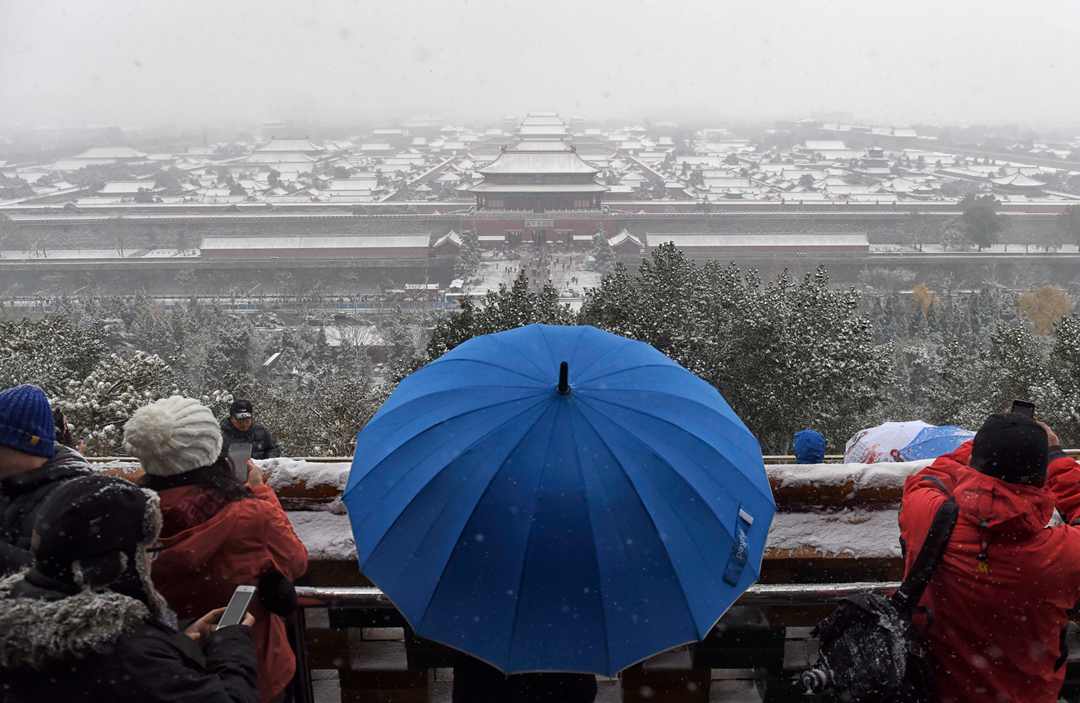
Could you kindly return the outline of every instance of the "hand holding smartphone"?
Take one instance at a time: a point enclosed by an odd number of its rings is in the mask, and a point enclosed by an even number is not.
[[[256,586],[251,586],[242,585],[237,587],[219,620],[215,629],[219,629],[233,625],[237,625],[242,623],[256,592]]]

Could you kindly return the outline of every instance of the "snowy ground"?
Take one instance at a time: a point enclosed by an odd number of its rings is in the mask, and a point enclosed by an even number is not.
[[[546,277],[559,292],[561,296],[567,303],[579,299],[587,288],[598,287],[602,277],[598,272],[586,270],[586,255],[581,253],[556,253],[551,255],[551,260]],[[466,292],[472,295],[482,295],[490,291],[497,291],[501,285],[510,286],[524,267],[527,273],[530,265],[528,259],[516,258],[482,260],[477,275],[467,287]]]
[[[467,288],[466,292],[472,295],[483,295],[488,292],[497,291],[501,285],[510,286],[520,270],[521,264],[521,259],[497,259],[493,260],[482,260],[477,275]]]

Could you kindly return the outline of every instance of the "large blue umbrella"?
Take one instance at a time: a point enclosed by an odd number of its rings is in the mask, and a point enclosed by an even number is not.
[[[898,451],[902,460],[909,461],[934,458],[953,451],[965,442],[973,438],[975,433],[960,427],[951,425],[926,427],[922,430],[905,446]]]
[[[744,590],[756,580],[775,507],[758,443],[716,390],[650,346],[592,328],[533,325],[469,340],[407,378],[360,433],[345,496],[362,571],[388,595],[419,635],[469,653],[508,673],[545,671],[613,673],[665,649],[701,639]]]

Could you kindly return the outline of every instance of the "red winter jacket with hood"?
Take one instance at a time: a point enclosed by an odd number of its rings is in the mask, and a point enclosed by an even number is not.
[[[252,487],[252,497],[225,503],[211,488],[193,485],[160,490],[163,527],[160,540],[163,548],[153,566],[153,582],[180,617],[199,617],[210,610],[226,605],[237,585],[256,585],[260,576],[273,569],[294,582],[307,570],[307,550],[295,533],[273,490],[264,484]],[[267,703],[282,694],[294,674],[295,662],[282,618],[267,612],[256,597],[250,610],[256,618],[252,634],[256,644],[260,701]]]
[[[985,475],[966,465],[970,452],[963,449],[941,458],[906,480],[900,516],[901,538],[905,545],[905,572],[910,571],[937,510],[951,494],[959,507],[958,523],[920,604],[929,611],[924,628],[936,666],[936,700],[942,703],[970,702],[1056,703],[1065,673],[1062,633],[1067,621],[1066,611],[1080,601],[1080,529],[1064,525],[1048,527],[1056,502],[1051,489],[1004,482]],[[1056,472],[1068,470],[1062,463]]]

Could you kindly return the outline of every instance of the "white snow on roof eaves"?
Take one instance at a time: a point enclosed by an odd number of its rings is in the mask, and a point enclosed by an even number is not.
[[[777,248],[830,246],[869,247],[868,239],[865,234],[840,234],[822,235],[798,234],[740,235],[694,234],[650,233],[645,235],[651,247],[670,242],[679,247],[777,247]]]
[[[332,249],[411,248],[427,248],[430,241],[429,234],[405,235],[346,235],[251,237],[205,237],[202,249],[210,251],[229,251],[251,249]]]

